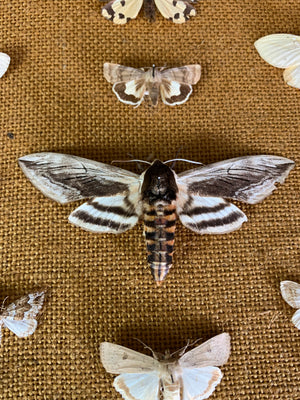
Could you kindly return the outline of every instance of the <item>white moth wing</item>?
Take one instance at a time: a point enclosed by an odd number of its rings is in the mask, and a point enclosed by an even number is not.
[[[258,203],[271,194],[274,189],[276,189],[275,183],[279,182],[283,183],[290,171],[294,166],[294,162],[286,158],[268,155],[261,155],[257,156],[249,156],[236,158],[223,161],[186,171],[177,175],[177,183],[183,195],[187,193],[207,197],[215,197],[228,198],[241,201],[252,204]]]
[[[201,400],[206,399],[212,394],[216,387],[220,382],[222,378],[222,373],[219,368],[210,366],[206,366],[208,367],[189,369],[183,369],[182,374],[182,400]]]
[[[165,79],[163,79],[160,86],[160,92],[162,100],[166,105],[173,106],[182,104],[186,102],[189,98],[192,92],[192,86],[188,84],[182,83],[175,81],[169,81]]]
[[[126,231],[134,226],[138,221],[142,213],[140,198],[140,186],[138,183],[129,185],[127,195],[117,195],[104,197],[96,197],[80,206],[71,213],[69,217],[69,222],[86,230],[96,233],[111,233],[118,234]]]
[[[199,234],[222,234],[234,231],[240,228],[243,223],[247,221],[247,217],[239,208],[223,199],[216,197],[204,197],[193,195],[189,195],[186,201],[184,201],[179,197],[176,210],[182,224],[188,228]]]
[[[300,309],[296,311],[293,316],[292,319],[293,324],[299,329],[300,329]]]
[[[24,173],[34,186],[42,192],[47,197],[62,204],[69,202],[91,197],[115,195],[122,193],[126,196],[130,184],[137,182],[139,176],[135,174],[117,167],[79,157],[55,153],[36,153],[19,158],[19,164]]]
[[[37,321],[35,319],[23,320],[16,320],[8,319],[4,318],[3,321],[4,325],[10,330],[14,333],[20,338],[26,337],[32,334],[33,334],[36,329],[37,325]]]
[[[10,56],[5,53],[1,53],[0,51],[0,78],[4,75],[8,68],[10,63]]]
[[[287,84],[293,87],[300,89],[300,65],[296,65],[298,66],[292,66],[286,69],[283,74],[284,79]]]
[[[117,377],[114,381],[114,386],[117,391],[122,395],[125,400],[158,400],[159,398],[160,381],[158,372],[154,372],[142,373],[124,373]]]
[[[100,346],[100,355],[101,361],[103,365],[107,372],[115,374],[131,373],[136,374],[141,373],[145,374],[151,372],[157,371],[160,367],[160,363],[152,357],[143,354],[119,345],[107,342],[103,342]]]
[[[255,42],[255,46],[260,55],[264,60],[270,64],[275,67],[282,68],[286,68],[291,66],[300,64],[300,37],[295,35],[289,34],[272,34],[261,38]]]
[[[281,294],[284,299],[291,307],[296,308],[300,308],[300,284],[297,283],[292,281],[282,281],[280,284]]]
[[[107,19],[114,22],[116,24],[125,24],[132,19],[136,18],[143,4],[143,0],[112,0],[102,8],[102,15]]]
[[[178,361],[181,368],[186,369],[194,369],[206,367],[211,366],[221,366],[227,362],[230,355],[230,335],[227,333],[222,333],[208,340],[202,344],[184,354]]]
[[[196,12],[195,8],[187,1],[179,0],[154,0],[157,7],[163,17],[175,23],[181,24],[189,20],[191,16],[195,16]]]

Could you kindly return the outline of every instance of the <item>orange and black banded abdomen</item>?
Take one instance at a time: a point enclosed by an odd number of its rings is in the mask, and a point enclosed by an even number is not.
[[[156,206],[148,204],[144,204],[144,225],[148,255],[148,261],[150,264],[152,276],[159,285],[163,281],[172,265],[172,260],[174,245],[176,221],[176,211],[175,204],[171,204],[167,205],[160,205]]]

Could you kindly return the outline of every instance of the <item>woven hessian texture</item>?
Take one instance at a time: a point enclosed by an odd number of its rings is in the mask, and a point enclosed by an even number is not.
[[[224,378],[212,396],[213,400],[300,400],[299,331],[290,323],[294,310],[283,301],[279,288],[281,280],[299,280],[299,169],[293,169],[285,184],[262,203],[251,206],[238,203],[249,219],[240,230],[226,235],[200,236],[177,224],[174,264],[163,285],[156,287],[147,264],[142,224],[119,236],[92,234],[68,224],[68,216],[81,202],[62,206],[46,198],[30,184],[17,165],[17,159],[25,154],[48,151],[72,154],[107,163],[119,159],[156,157],[163,160],[174,158],[180,148],[180,157],[208,163],[245,155],[272,154],[288,157],[299,163],[300,91],[284,84],[282,70],[271,67],[260,58],[253,45],[254,41],[267,34],[283,32],[300,35],[300,4],[298,0],[201,0],[196,6],[197,16],[179,27],[157,15],[156,23],[149,23],[141,12],[137,19],[120,28],[101,16],[102,3],[96,0],[5,0],[0,3],[0,51],[8,53],[12,60],[8,71],[0,81],[1,204],[0,209],[1,239],[0,301],[8,295],[11,301],[40,287],[49,287],[50,293],[35,335],[21,340],[5,328],[0,351],[0,400],[122,399],[112,386],[114,376],[106,373],[100,362],[99,346],[102,341],[109,341],[147,352],[134,338],[140,339],[156,351],[175,350],[185,345],[188,339],[205,339],[225,331],[232,336],[232,352],[228,363],[222,368]],[[187,104],[172,108],[160,103],[154,110],[145,102],[137,109],[119,102],[102,74],[103,62],[112,62],[135,67],[158,65],[177,66],[195,63],[202,64],[202,76]],[[176,172],[192,167],[188,164],[177,163]],[[119,165],[137,172],[133,164]]]

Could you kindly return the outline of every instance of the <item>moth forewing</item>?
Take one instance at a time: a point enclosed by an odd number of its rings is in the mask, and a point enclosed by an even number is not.
[[[10,63],[10,56],[5,53],[1,53],[0,51],[0,78],[4,75],[8,68]]]
[[[289,34],[272,34],[263,37],[257,40],[254,44],[258,52],[263,59],[270,64],[275,67],[280,68],[287,68],[294,65],[300,64],[300,36]]]
[[[143,4],[143,0],[112,0],[102,8],[102,15],[107,19],[115,23],[116,24],[121,25],[125,24],[129,21],[136,18]]]
[[[287,84],[291,86],[296,88],[300,88],[300,65],[295,65],[297,66],[292,66],[286,69],[283,74],[284,79]]]

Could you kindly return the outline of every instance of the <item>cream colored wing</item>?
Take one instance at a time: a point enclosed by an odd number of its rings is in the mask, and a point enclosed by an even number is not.
[[[160,366],[160,363],[152,357],[143,354],[119,345],[107,342],[103,342],[100,346],[100,355],[101,361],[103,365],[107,372],[115,374],[132,373],[145,373],[158,370]]]
[[[214,392],[215,388],[220,382],[223,376],[220,368],[207,366],[202,368],[189,368],[183,369],[181,378],[182,380],[182,400],[202,400],[206,399]]]
[[[155,3],[158,9],[163,16],[165,18],[173,22],[178,24],[183,23],[190,19],[190,17],[196,15],[196,11],[194,7],[187,1],[179,0],[155,0]]]
[[[284,299],[291,307],[296,308],[300,308],[300,284],[297,283],[292,281],[282,281],[280,284],[281,294]]]
[[[199,346],[183,355],[179,360],[180,367],[189,369],[196,368],[194,369],[201,368],[211,366],[220,366],[226,363],[229,357],[230,353],[230,335],[227,333],[222,333],[210,339]]]
[[[114,22],[116,24],[124,24],[131,20],[136,18],[143,4],[143,0],[114,0],[105,5],[102,9],[102,15],[107,19]]]
[[[275,67],[282,68],[288,68],[288,67],[300,64],[300,37],[295,35],[289,34],[271,34],[263,37],[256,41],[254,45],[262,58],[271,65]]]
[[[107,81],[111,83],[126,82],[133,80],[140,79],[145,75],[145,71],[143,69],[139,69],[111,63],[104,63],[103,68],[104,77],[105,77]]]
[[[10,63],[10,59],[9,55],[8,55],[4,53],[0,53],[0,78],[4,75],[8,68]]]
[[[293,316],[292,319],[293,324],[299,329],[300,329],[300,309],[296,311]]]
[[[117,391],[122,395],[125,400],[158,400],[159,398],[160,381],[159,378],[158,371],[151,371],[153,372],[141,373],[125,373],[115,378],[114,382],[114,386]]]
[[[292,66],[286,69],[283,74],[284,79],[287,84],[293,87],[300,89],[300,65],[296,65],[298,66]]]
[[[165,79],[171,81],[176,81],[181,83],[185,83],[189,85],[193,85],[197,83],[199,80],[201,76],[201,67],[198,63],[193,65],[188,65],[180,67],[174,68],[164,69],[160,71],[159,71],[163,79]]]

